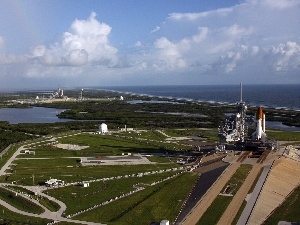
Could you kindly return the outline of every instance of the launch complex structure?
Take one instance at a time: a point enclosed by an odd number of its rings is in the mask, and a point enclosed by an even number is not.
[[[236,148],[237,146],[241,150],[247,150],[247,147],[251,149],[258,147],[266,146],[270,147],[274,144],[267,142],[267,136],[265,132],[265,115],[261,107],[258,107],[256,115],[252,123],[252,125],[254,121],[255,130],[252,135],[248,135],[248,127],[246,123],[246,114],[247,108],[246,104],[242,99],[242,82],[240,85],[240,101],[236,105],[236,113],[232,114],[225,118],[218,130],[219,144],[221,149],[225,149],[224,144],[227,143],[235,143]]]
[[[240,85],[240,100],[237,104],[237,111],[236,113],[231,115],[224,120],[222,124],[219,128],[219,139],[221,139],[221,143],[225,139],[226,142],[235,142],[239,141],[244,142],[246,133],[246,129],[245,124],[247,107],[245,103],[242,99],[242,82]]]

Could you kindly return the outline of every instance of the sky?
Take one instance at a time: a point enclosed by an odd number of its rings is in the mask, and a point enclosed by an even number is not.
[[[72,87],[105,86],[168,85],[184,85],[237,84],[241,83],[252,84],[300,84],[300,0],[126,0],[0,0],[0,90],[14,89]]]

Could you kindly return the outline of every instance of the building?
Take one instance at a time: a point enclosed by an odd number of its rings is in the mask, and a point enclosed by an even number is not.
[[[108,132],[108,128],[106,124],[104,123],[102,123],[99,127],[100,133],[107,133]]]

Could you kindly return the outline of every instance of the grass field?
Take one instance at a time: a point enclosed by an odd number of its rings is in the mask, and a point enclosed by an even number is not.
[[[197,224],[198,225],[212,225],[217,224],[222,215],[223,214],[230,203],[232,199],[232,196],[226,196],[218,195],[216,198],[207,210],[200,219]],[[246,178],[249,172],[252,168],[252,165],[248,165],[244,164],[246,165],[241,165],[235,173],[230,179],[224,187],[223,190],[229,184],[236,184],[233,189],[230,193],[234,195],[238,190],[242,184],[244,179]]]
[[[7,225],[37,225],[46,224],[51,222],[51,220],[47,219],[37,218],[33,217],[25,216],[15,213],[0,205],[0,224]]]
[[[274,139],[278,141],[292,141],[290,142],[296,141],[300,141],[300,132],[278,131],[267,130],[266,132],[269,139]]]
[[[85,209],[109,200],[116,197],[129,192],[135,190],[135,185],[142,186],[146,188],[152,183],[158,181],[167,177],[174,174],[174,172],[168,172],[170,173],[156,174],[147,176],[139,177],[121,178],[123,179],[110,180],[102,182],[94,182],[89,184],[91,185],[87,188],[83,188],[79,186],[73,186],[75,185],[54,189],[44,192],[64,202],[67,206],[66,215],[72,214]]]
[[[117,210],[114,214],[112,210],[104,214],[109,217],[105,221],[116,224],[124,224],[128,219],[123,219],[128,217],[132,218],[128,224],[133,224],[136,220],[133,215],[137,213],[137,208],[139,214],[149,223],[153,220],[159,221],[163,219],[175,219],[183,201],[197,179],[197,175],[190,172],[181,175],[153,186],[148,186],[154,182],[158,182],[179,172],[166,170],[173,168],[179,168],[179,166],[175,163],[176,159],[157,156],[148,157],[153,162],[157,162],[154,164],[102,166],[81,166],[79,163],[79,157],[93,157],[111,155],[120,155],[123,153],[154,153],[163,152],[167,149],[180,146],[181,145],[171,143],[163,144],[161,133],[153,131],[143,133],[145,134],[142,140],[139,134],[137,137],[126,134],[125,136],[117,135],[98,135],[85,133],[78,135],[67,135],[57,139],[59,143],[84,146],[88,146],[88,148],[80,150],[62,149],[49,145],[50,141],[39,141],[29,146],[29,149],[35,151],[35,155],[24,154],[18,156],[18,160],[15,160],[8,171],[12,174],[0,177],[3,182],[13,182],[18,185],[34,185],[41,184],[51,178],[55,178],[63,180],[67,183],[95,180],[105,178],[118,177],[123,176],[123,178],[98,182],[91,182],[88,188],[73,185],[69,186],[51,189],[44,192],[62,201],[67,205],[67,209],[64,215],[68,215],[73,214],[135,190],[137,186],[146,188],[139,192],[105,206],[95,209],[90,212],[78,215],[78,218],[84,217],[85,220],[94,221],[94,211],[101,210],[105,210],[118,205]],[[52,211],[57,211],[60,207],[55,203],[46,199],[40,198],[40,203]],[[149,172],[165,170],[163,173],[152,174],[138,178],[136,174]],[[147,216],[150,206],[152,208],[151,217]],[[135,173],[135,177],[127,176]],[[153,204],[157,205],[157,209],[153,208]],[[96,222],[104,222],[96,218]],[[125,208],[118,208],[124,204]],[[24,190],[15,190],[18,191],[27,192]],[[184,188],[181,183],[185,183]],[[100,213],[96,213],[97,218]],[[149,138],[157,138],[152,140]]]
[[[32,202],[19,195],[17,195],[13,192],[8,190],[1,187],[0,190],[0,198],[16,208],[17,208],[23,211],[39,214],[45,211],[44,210],[44,209]]]
[[[172,220],[173,222],[186,196],[194,184],[198,176],[192,173],[185,173],[181,176],[167,181],[155,186],[152,186],[129,197],[121,199],[105,206],[95,209],[90,212],[74,217],[77,219],[98,222],[100,221],[108,224],[119,225],[130,225],[149,224],[154,221],[158,222],[164,219]],[[185,182],[185,186],[181,184]]]
[[[171,158],[156,156],[149,157],[149,160],[157,163],[144,165],[82,166],[79,162],[80,157],[103,157],[125,153],[165,153],[166,150],[175,151],[191,148],[183,143],[166,143],[164,135],[152,129],[151,131],[134,132],[111,135],[100,135],[84,133],[77,135],[66,135],[56,139],[59,143],[84,146],[88,146],[88,148],[80,150],[62,149],[46,144],[50,141],[35,143],[29,148],[35,151],[35,155],[19,155],[10,168],[11,175],[1,176],[0,181],[7,182],[14,182],[20,185],[34,185],[41,184],[52,177],[63,180],[67,183],[95,180],[97,179],[115,177],[162,170],[179,167],[176,163],[176,157]],[[62,201],[68,206],[64,215],[73,214],[114,198],[128,192],[135,190],[137,182],[146,189],[117,200],[109,204],[78,215],[74,219],[105,223],[114,225],[149,224],[154,221],[158,222],[166,218],[173,222],[182,204],[198,177],[192,171],[153,186],[148,185],[177,173],[174,171],[167,172],[140,177],[130,177],[98,182],[91,182],[88,188],[73,185],[46,190],[46,193]],[[198,224],[216,224],[233,197],[218,196],[201,219]],[[216,129],[177,129],[175,130],[163,130],[166,134],[173,137],[186,136],[198,136],[207,141],[214,141]],[[236,184],[230,191],[234,195],[252,167],[248,165],[242,165],[228,183]],[[46,199],[40,199],[40,203],[52,211],[57,211],[59,206],[55,203]],[[298,135],[289,136],[289,132],[280,132],[274,131],[269,134],[283,139],[289,137],[297,139]],[[3,166],[5,162],[17,148],[15,145],[2,159],[0,162]],[[63,221],[61,224],[72,224]]]

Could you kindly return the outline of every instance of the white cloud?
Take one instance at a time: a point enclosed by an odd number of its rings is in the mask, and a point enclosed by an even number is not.
[[[261,2],[269,7],[279,9],[284,9],[298,6],[299,4],[300,6],[300,4],[299,0],[265,0]]]
[[[31,51],[32,57],[41,57],[45,54],[46,50],[46,47],[43,45],[37,45],[39,46],[35,46]]]
[[[88,54],[86,50],[82,49],[74,49],[76,50],[71,50],[66,57],[66,63],[72,66],[80,66],[86,64],[88,60]]]
[[[151,33],[154,33],[160,30],[160,27],[158,26],[152,30]]]
[[[225,74],[232,73],[240,73],[244,72],[248,70],[256,71],[258,70],[263,71],[267,71],[275,73],[278,72],[284,72],[296,70],[299,70],[300,66],[300,47],[297,43],[293,42],[288,42],[286,43],[282,43],[277,46],[270,46],[267,48],[260,48],[257,46],[240,46],[240,48],[235,51],[231,51],[220,57],[217,62],[213,63],[212,71],[220,74],[225,73]]]
[[[195,43],[199,43],[201,42],[207,37],[209,29],[206,27],[199,27],[198,29],[198,33],[192,37],[193,41],[197,42]]]
[[[111,26],[97,20],[94,12],[85,20],[74,20],[69,29],[61,34],[61,39],[51,44],[43,44],[33,47],[27,55],[5,54],[4,38],[0,35],[0,64],[5,66],[0,67],[0,75],[13,73],[18,63],[18,74],[34,78],[64,78],[69,79],[74,77],[84,81],[91,84],[109,82],[117,79],[126,83],[129,76],[134,83],[143,82],[144,76],[148,76],[148,81],[155,80],[150,77],[160,74],[159,78],[168,81],[168,76],[177,76],[178,80],[183,80],[187,74],[192,74],[196,80],[190,79],[190,84],[200,80],[210,79],[229,78],[235,74],[235,78],[250,77],[254,74],[266,77],[266,82],[279,75],[286,82],[300,82],[300,52],[299,48],[300,38],[299,22],[300,18],[300,1],[288,0],[246,0],[245,2],[233,7],[195,13],[172,13],[166,16],[166,20],[149,33],[148,27],[140,36],[138,41],[133,39],[129,47],[122,44],[122,51],[120,51],[110,43]],[[293,74],[293,81],[287,80],[292,77],[288,74]],[[261,78],[256,78],[257,82],[261,82]]]
[[[4,46],[4,39],[1,35],[0,38],[0,51]]]
[[[168,19],[176,21],[182,20],[193,21],[197,20],[201,18],[216,16],[220,16],[222,17],[227,15],[227,14],[232,12],[232,8],[222,8],[220,9],[197,13],[170,13]]]
[[[135,48],[136,47],[138,48],[142,46],[142,43],[139,41],[138,40],[135,44]]]
[[[157,51],[156,60],[155,58],[156,63],[154,63],[154,67],[158,69],[171,69],[181,68],[186,66],[186,62],[182,59],[182,56],[178,46],[170,41],[165,37],[163,37],[155,41],[154,46]]]
[[[90,63],[105,64],[107,65],[116,59],[117,49],[110,45],[108,37],[111,31],[111,27],[109,25],[100,22],[95,19],[96,15],[95,13],[91,13],[90,17],[86,20],[75,20],[72,24],[69,31],[63,34],[61,43],[58,42],[53,44],[47,48],[41,45],[32,49],[32,59],[38,58],[42,64],[50,66],[81,66]]]

